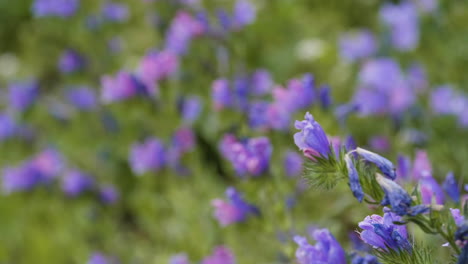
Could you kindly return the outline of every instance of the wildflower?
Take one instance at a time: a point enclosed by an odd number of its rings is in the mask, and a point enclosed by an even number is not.
[[[432,176],[427,176],[420,179],[419,182],[421,197],[423,204],[427,204],[429,205],[433,203],[434,202],[439,205],[443,205],[445,201],[445,197],[442,188]]]
[[[432,173],[432,167],[430,162],[428,158],[427,152],[422,150],[418,150],[420,151],[417,151],[415,159],[413,165],[413,178],[417,180],[424,177],[431,177]]]
[[[257,95],[257,96],[264,95],[270,92],[272,87],[273,87],[274,83],[270,74],[267,70],[261,69],[257,69],[253,74],[251,78],[252,94]]]
[[[164,166],[166,161],[165,157],[166,151],[164,146],[162,142],[155,138],[147,138],[144,142],[140,143],[136,143],[132,145],[129,157],[129,161],[133,172],[137,175],[141,175],[147,172],[151,171],[155,172],[159,170]]]
[[[388,138],[384,136],[375,136],[371,138],[369,143],[372,149],[381,152],[387,152],[390,148],[390,143]]]
[[[197,96],[188,96],[190,97],[183,98],[180,105],[179,110],[181,114],[182,118],[186,123],[191,124],[196,121],[199,117],[202,110],[203,105],[202,104],[202,100]]]
[[[57,178],[60,174],[65,168],[66,164],[64,158],[61,153],[56,150],[57,149],[49,148],[42,151],[35,156],[31,161],[31,163],[34,167],[41,175],[42,181],[49,182],[53,179]]]
[[[177,130],[174,134],[174,135],[172,139],[172,145],[178,152],[183,153],[190,151],[195,147],[195,136],[193,132],[190,128],[184,127],[182,127]]]
[[[324,131],[320,124],[314,120],[313,116],[308,112],[307,112],[305,116],[305,120],[295,122],[295,128],[302,131],[295,134],[294,137],[295,144],[299,147],[299,149],[310,155],[311,159],[315,156],[321,156],[327,158],[330,154],[330,144]]]
[[[459,188],[454,176],[453,172],[449,172],[446,176],[446,177],[442,186],[444,190],[447,194],[454,202],[459,203],[460,201],[460,193]]]
[[[94,183],[94,181],[92,177],[77,170],[71,170],[65,174],[62,183],[62,189],[65,193],[67,195],[71,197],[75,197],[82,193],[83,192],[89,190],[93,187]]]
[[[351,157],[349,155],[345,155],[345,161],[348,173],[350,189],[352,190],[353,195],[357,198],[359,202],[362,202],[364,195],[364,193],[361,185],[359,181],[359,176]]]
[[[239,192],[235,188],[231,187],[226,190],[226,196],[228,199],[227,201],[219,199],[212,200],[212,204],[215,208],[214,216],[223,227],[237,222],[241,222],[246,220],[248,216],[254,215],[258,215],[259,211],[256,207],[248,203],[244,200]]]
[[[351,264],[380,264],[378,261],[377,257],[376,257],[372,255],[366,254],[365,256],[361,256],[357,254],[354,254],[353,258],[352,256]]]
[[[5,113],[0,113],[0,141],[2,141],[10,138],[14,136],[16,131],[17,131],[18,127],[15,120],[9,115]]]
[[[41,175],[33,164],[29,162],[26,162],[17,167],[8,167],[3,170],[2,181],[2,187],[4,192],[8,194],[14,192],[31,190],[34,187],[41,182]]]
[[[396,174],[399,180],[400,179],[406,179],[409,177],[410,171],[411,162],[409,158],[406,156],[400,154],[399,156],[398,154],[397,163]]]
[[[96,96],[93,90],[87,87],[77,87],[71,89],[67,91],[67,97],[68,101],[78,109],[81,110],[85,111],[89,111],[94,109],[97,107],[97,103]]]
[[[455,114],[456,111],[453,105],[459,95],[453,88],[452,86],[448,85],[443,85],[445,86],[440,86],[433,90],[430,99],[432,111],[437,114]]]
[[[148,53],[140,62],[137,74],[142,81],[147,85],[154,85],[155,82],[159,81],[175,74],[179,67],[179,59],[176,53],[170,50],[163,50],[161,51],[153,51]]]
[[[203,24],[188,13],[180,10],[172,21],[170,26],[166,34],[166,40],[165,49],[173,52],[179,55],[185,54],[192,39],[193,38],[203,33]]]
[[[340,57],[345,60],[352,62],[361,59],[366,58],[372,55],[376,52],[377,48],[375,37],[373,35],[369,30],[360,30],[358,31],[345,33],[345,34],[341,36],[339,41]]]
[[[232,21],[234,29],[240,29],[240,28],[253,23],[256,17],[256,11],[255,7],[250,1],[246,0],[237,0],[234,7],[233,16],[232,18],[233,22]]]
[[[413,50],[418,46],[419,38],[419,27],[417,10],[411,1],[404,1],[398,5],[390,4],[386,4],[381,8],[380,13],[381,20],[390,28],[391,34],[391,44],[397,49],[403,51],[409,51]]]
[[[23,111],[27,110],[37,97],[39,88],[37,82],[33,81],[23,81],[19,82],[11,83],[8,88],[8,98],[9,104],[11,108],[17,111]]]
[[[216,247],[211,255],[203,259],[204,260],[200,263],[203,264],[233,264],[235,263],[235,259],[233,254],[227,247],[223,246],[219,246],[217,247]]]
[[[129,11],[128,6],[124,5],[125,4],[110,2],[106,2],[103,6],[101,11],[104,18],[109,21],[116,22],[124,22],[128,20],[129,16]]]
[[[303,160],[301,156],[295,152],[289,151],[288,151],[284,157],[284,166],[285,174],[290,177],[298,176],[302,171],[303,166]]]
[[[316,245],[310,245],[305,237],[297,236],[294,237],[294,241],[300,246],[296,251],[296,258],[299,264],[319,264],[323,263],[346,264],[346,254],[344,250],[338,242],[333,236],[327,229],[317,229],[313,231],[312,236],[316,242]]]
[[[32,11],[36,17],[55,16],[64,18],[72,16],[75,14],[79,6],[80,0],[35,0],[32,7]]]
[[[119,193],[117,189],[112,185],[104,185],[99,188],[99,197],[102,203],[107,204],[114,204],[119,198]]]
[[[87,263],[88,264],[114,264],[118,263],[114,258],[107,256],[99,252],[94,252],[96,253],[93,253]]]
[[[331,106],[332,102],[332,99],[330,93],[330,87],[327,85],[322,85],[319,90],[318,95],[321,105],[323,109],[327,109]]]
[[[80,70],[83,69],[86,63],[84,58],[76,51],[71,49],[68,49],[63,52],[60,58],[58,63],[58,67],[61,72],[66,74],[75,72]]]
[[[463,225],[465,221],[465,219],[463,215],[461,214],[459,209],[454,209],[450,208],[450,211],[453,218],[455,222],[455,224],[459,227]]]
[[[381,156],[377,154],[358,147],[355,151],[358,154],[367,161],[372,163],[376,165],[381,171],[384,175],[393,180],[396,178],[395,168],[394,167],[392,163],[392,162]]]
[[[220,110],[224,108],[228,108],[232,106],[233,104],[233,96],[229,86],[229,81],[225,79],[216,79],[212,84],[212,102],[213,100],[215,110]]]
[[[415,91],[420,92],[421,92],[427,89],[428,87],[427,73],[426,72],[422,65],[415,63],[410,66],[410,67],[407,72],[408,80],[408,81],[410,85]]]
[[[359,223],[359,227],[363,229],[360,233],[361,240],[370,245],[374,248],[386,251],[390,249],[397,251],[411,251],[412,247],[408,240],[406,225],[397,225],[393,222],[401,221],[401,217],[388,210],[384,209],[384,216],[376,215],[367,216],[364,220]]]
[[[253,129],[267,129],[269,125],[268,120],[267,112],[270,106],[269,102],[263,101],[255,101],[250,104],[248,113],[249,115],[249,126]]]
[[[124,71],[120,71],[115,77],[106,75],[101,78],[101,87],[102,85],[101,96],[103,103],[109,103],[124,100],[129,98],[137,94],[138,89],[136,81],[134,77],[129,73]]]

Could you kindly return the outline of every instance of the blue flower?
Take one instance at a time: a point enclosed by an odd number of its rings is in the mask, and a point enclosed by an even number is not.
[[[444,190],[452,200],[459,204],[460,201],[460,193],[459,188],[454,176],[453,172],[450,172],[447,174],[442,186]]]
[[[344,250],[338,242],[333,236],[327,229],[316,229],[312,234],[313,238],[317,241],[315,245],[310,245],[305,237],[297,236],[294,237],[294,241],[300,246],[296,251],[296,258],[299,264],[321,264],[325,263],[342,264],[346,264],[346,255]]]
[[[364,149],[358,147],[357,149],[356,147],[356,152],[367,161],[372,163],[376,165],[381,171],[384,175],[393,180],[396,178],[395,168],[394,167],[391,161],[377,154]]]
[[[377,257],[372,255],[366,254],[365,256],[361,256],[357,254],[356,254],[352,257],[351,264],[380,264],[378,261]]]
[[[359,181],[359,176],[356,169],[351,157],[349,155],[345,155],[345,159],[347,170],[348,170],[349,184],[353,194],[358,200],[360,202],[362,202],[364,195],[364,193],[361,185]]]
[[[295,143],[302,151],[311,151],[312,153],[316,153],[316,155],[312,154],[314,156],[319,156],[328,157],[330,153],[330,144],[326,135],[323,129],[318,122],[316,122],[311,114],[308,111],[305,116],[305,120],[301,121],[295,121],[295,128],[301,130],[301,132],[295,133],[294,138]]]

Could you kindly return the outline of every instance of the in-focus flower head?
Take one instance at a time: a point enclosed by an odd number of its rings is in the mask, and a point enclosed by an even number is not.
[[[295,122],[295,128],[302,131],[294,134],[294,141],[296,145],[301,150],[308,155],[313,159],[314,156],[322,156],[326,158],[330,155],[331,150],[330,143],[323,129],[319,123],[315,121],[315,120],[311,114],[308,111],[305,116],[305,120]]]
[[[317,244],[313,245],[309,244],[306,238],[301,236],[295,236],[294,241],[300,246],[296,251],[296,259],[299,264],[320,264],[324,263],[345,264],[346,262],[346,254],[344,250],[338,242],[333,236],[327,229],[317,229],[313,231],[312,236],[316,243]]]
[[[78,9],[80,1],[78,0],[35,0],[32,6],[32,11],[35,17],[40,17],[53,16],[66,18],[74,15]]]
[[[450,172],[447,174],[442,186],[444,190],[447,194],[454,202],[459,203],[460,201],[460,194],[459,187],[454,176],[453,172]]]
[[[365,160],[372,163],[376,165],[384,175],[390,179],[394,180],[396,177],[395,167],[394,167],[392,162],[385,158],[377,154],[364,149],[358,147],[355,151],[359,155]]]
[[[349,155],[345,155],[345,160],[346,166],[348,173],[349,182],[350,188],[353,194],[358,200],[361,203],[364,197],[364,193],[361,185],[359,180],[359,176],[354,164],[351,156],[348,154]]]
[[[235,263],[235,259],[233,254],[227,247],[223,246],[217,246],[213,251],[212,255],[206,257],[202,260],[201,264],[233,264]]]
[[[363,229],[360,233],[361,240],[370,245],[374,248],[386,251],[390,249],[397,251],[411,251],[412,247],[408,240],[407,230],[405,225],[398,225],[393,223],[397,221],[401,221],[401,217],[388,210],[384,209],[384,216],[376,215],[367,216],[364,220],[359,223],[359,227]]]
[[[163,143],[159,139],[153,138],[147,138],[144,142],[140,143],[136,143],[132,145],[129,157],[129,161],[133,172],[137,175],[141,175],[150,171],[154,172],[158,171],[165,165],[166,161],[166,149]]]

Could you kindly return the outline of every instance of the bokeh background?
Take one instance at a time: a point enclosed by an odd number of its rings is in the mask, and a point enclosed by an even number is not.
[[[294,120],[302,120],[306,111],[311,112],[329,135],[344,138],[351,135],[359,146],[364,146],[396,161],[399,152],[413,158],[417,149],[425,149],[433,163],[434,177],[441,181],[449,170],[462,180],[467,171],[468,133],[463,117],[468,115],[468,101],[463,99],[468,83],[468,26],[468,4],[464,1],[288,0],[250,0],[250,9],[236,13],[236,0],[181,1],[171,0],[116,0],[121,9],[105,11],[110,2],[98,0],[0,1],[0,145],[3,194],[0,198],[0,263],[86,263],[96,251],[126,263],[168,263],[173,254],[184,253],[197,264],[218,245],[224,245],[232,251],[237,263],[293,263],[296,246],[291,237],[313,226],[328,227],[342,244],[351,249],[349,234],[357,230],[357,223],[377,210],[357,203],[345,183],[327,191],[310,188],[301,179],[302,172],[289,174],[287,156],[291,152],[300,153],[294,143]],[[352,111],[344,122],[337,114],[339,107],[358,101],[356,94],[362,85],[362,70],[367,62],[385,57],[399,66],[405,79],[409,79],[411,65],[417,65],[423,70],[421,91],[395,91],[393,95],[414,99],[396,112],[371,109],[367,112]],[[315,80],[314,90],[328,84],[326,99],[317,97],[304,107],[287,113],[287,117],[272,114],[271,119],[285,118],[286,125],[275,126],[265,121],[259,127],[252,124],[251,103],[256,100],[283,103],[271,90],[279,85],[287,87],[290,79],[300,78],[310,72]],[[148,83],[128,84],[141,76],[142,61],[150,52],[166,50],[185,41],[183,36],[168,44],[169,33],[182,34],[197,22],[202,29],[191,35],[185,52],[174,52],[179,67],[163,78],[151,79],[159,87],[139,95],[107,98],[104,90],[126,86],[150,87]],[[267,137],[273,151],[258,176],[239,173],[220,148],[220,143],[227,133],[239,139]],[[224,227],[213,216],[212,199],[223,198],[228,186],[234,186],[248,202],[258,207],[261,214]],[[392,44],[392,27],[382,19],[382,8],[387,5],[402,5],[408,2],[414,5],[416,25],[398,25],[418,36],[410,48],[400,49]],[[377,48],[360,58],[352,59],[343,54],[343,35],[362,30],[372,33]],[[132,146],[152,137],[159,139],[168,151],[158,156],[162,165],[140,172],[135,164],[157,154],[141,154],[132,160]],[[247,106],[220,107],[214,92],[214,80],[250,83],[242,89],[233,88]],[[259,96],[250,94],[256,84],[251,77],[259,68],[267,71],[271,80],[265,93]],[[454,96],[444,97],[445,107],[457,108],[441,114],[434,110],[435,90],[449,86]],[[104,76],[116,76],[119,71],[135,73],[135,79],[117,79],[111,84],[105,84]],[[392,85],[391,70],[384,68],[377,78],[380,83]],[[31,166],[31,161],[54,173],[46,181]],[[192,18],[181,22],[178,29],[170,28],[180,11]],[[69,94],[76,87],[87,87],[86,95]],[[170,61],[155,62],[161,71],[170,67]],[[174,154],[172,150],[184,143],[189,145],[186,150]],[[432,236],[429,245],[438,246],[445,242]],[[65,55],[68,50],[75,52],[68,59],[71,65],[68,71]],[[449,255],[448,249],[438,249],[441,257]],[[76,2],[78,6],[69,13],[64,12]],[[187,106],[190,98],[195,98],[195,106]],[[435,7],[425,6],[425,2],[435,2]],[[188,134],[174,135],[184,128]],[[375,102],[375,96],[364,101]]]

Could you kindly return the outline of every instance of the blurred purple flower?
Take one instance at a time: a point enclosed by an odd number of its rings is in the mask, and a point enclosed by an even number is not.
[[[356,153],[360,155],[363,159],[376,165],[385,176],[392,180],[396,179],[395,167],[394,167],[392,162],[385,158],[377,154],[364,149],[358,147],[357,149],[356,147]]]
[[[193,38],[202,34],[204,27],[202,23],[188,13],[183,11],[179,11],[176,15],[171,24],[166,34],[166,43],[165,48],[179,55],[185,54],[187,51],[190,43]]]
[[[413,164],[413,177],[415,180],[419,180],[421,178],[427,177],[431,177],[432,175],[432,167],[430,162],[428,158],[427,152],[423,150],[417,150],[415,158]]]
[[[2,181],[2,187],[4,192],[8,194],[13,192],[22,191],[26,191],[31,189],[41,182],[41,175],[34,165],[30,162],[26,162],[16,167],[8,167],[3,170]]]
[[[302,173],[303,167],[303,160],[302,156],[297,153],[292,151],[287,151],[284,157],[283,166],[284,166],[285,174],[289,177],[294,177],[298,176]]]
[[[388,137],[384,136],[373,136],[370,140],[369,144],[373,150],[380,152],[388,152],[390,148],[390,143]]]
[[[8,88],[8,98],[9,104],[11,108],[17,111],[24,111],[29,108],[31,104],[35,101],[38,95],[39,87],[36,81],[23,81],[21,82],[15,82],[10,84]]]
[[[408,70],[407,74],[407,78],[410,85],[415,91],[420,92],[424,91],[428,88],[429,84],[428,85],[427,73],[421,64],[415,63],[413,63]]]
[[[430,13],[436,11],[438,8],[438,0],[415,0],[416,4],[421,13]]]
[[[155,138],[150,138],[141,143],[136,143],[132,145],[129,157],[129,161],[133,172],[137,175],[141,175],[147,172],[151,171],[155,172],[161,169],[165,165],[166,161],[166,150],[162,142]]]
[[[411,171],[411,160],[406,156],[399,154],[397,160],[397,166],[396,170],[397,178],[399,179],[406,180],[410,177]]]
[[[15,120],[9,115],[5,113],[0,113],[0,141],[3,141],[10,138],[14,136],[18,129],[18,126]]]
[[[297,236],[294,237],[294,241],[300,246],[296,251],[296,259],[299,264],[320,264],[324,263],[345,264],[346,262],[346,254],[343,248],[333,236],[327,229],[317,229],[313,231],[312,236],[316,243],[315,245],[310,245],[305,237]]]
[[[219,246],[214,249],[213,254],[209,256],[204,258],[201,264],[233,264],[235,263],[235,259],[233,253],[227,248],[223,246]]]
[[[216,79],[212,84],[212,100],[214,105],[214,109],[217,110],[222,110],[222,109],[231,107],[233,104],[233,97],[232,92],[230,89],[229,81],[225,79]]]
[[[179,65],[179,59],[176,53],[170,50],[161,50],[163,51],[156,52],[154,51],[147,54],[140,62],[138,70],[138,76],[142,79],[145,84],[150,85],[157,81],[167,78],[177,72]]]
[[[109,21],[116,22],[124,22],[128,20],[130,13],[127,5],[120,3],[110,2],[106,2],[103,6],[101,11],[104,18]]]
[[[62,187],[63,193],[64,191],[66,195],[71,197],[75,197],[81,194],[81,193],[91,189],[94,185],[94,181],[92,177],[80,171],[76,170],[69,170],[64,176],[62,180]]]
[[[49,148],[42,151],[35,156],[31,161],[31,163],[40,174],[43,181],[49,182],[54,179],[58,177],[63,170],[64,170],[66,166],[64,158],[61,153],[56,150],[57,149]]]
[[[249,127],[253,129],[257,129],[262,130],[268,129],[269,125],[268,115],[267,113],[270,105],[269,102],[265,101],[255,101],[250,104],[248,113],[249,117]]]
[[[323,129],[318,122],[316,122],[312,115],[308,111],[305,116],[305,120],[301,121],[296,121],[295,124],[296,129],[302,130],[294,135],[294,141],[296,145],[301,150],[311,155],[305,155],[314,160],[314,156],[322,156],[326,158],[330,155],[330,143]]]
[[[459,203],[460,201],[460,194],[459,187],[454,176],[453,172],[450,172],[447,174],[442,186],[444,190],[447,194],[454,202]]]
[[[258,215],[260,211],[256,207],[248,203],[244,200],[239,192],[235,188],[231,187],[226,190],[227,201],[220,199],[215,199],[212,201],[212,205],[215,209],[214,216],[222,227],[238,222],[242,222],[252,215]]]
[[[151,95],[155,93],[155,91],[147,90],[151,88],[145,86],[137,80],[135,76],[128,72],[121,71],[116,74],[116,77],[106,75],[101,78],[101,98],[103,102],[107,104],[110,103],[124,100],[134,96],[140,93],[145,93]]]
[[[457,93],[455,91],[452,86],[448,85],[443,85],[445,86],[440,86],[433,90],[431,96],[431,107],[433,111],[437,114],[454,114],[453,107],[453,103],[456,97],[458,97]]]
[[[368,30],[359,30],[361,31],[349,32],[346,33],[341,36],[339,41],[340,55],[342,59],[352,62],[372,56],[377,50],[377,46],[375,38],[373,34]]]
[[[104,185],[99,188],[99,197],[101,201],[105,204],[113,204],[117,202],[119,198],[119,193],[117,189],[112,185]]]
[[[233,25],[234,29],[239,29],[254,22],[256,18],[256,11],[255,7],[250,1],[246,0],[237,0],[234,7],[233,15],[232,19],[233,21]]]
[[[350,155],[345,155],[345,160],[347,171],[348,171],[349,185],[354,197],[356,197],[360,203],[362,201],[364,197],[364,193],[361,185],[359,180],[359,176],[352,159]]]
[[[73,73],[82,69],[85,67],[86,61],[84,57],[79,53],[77,51],[70,49],[66,49],[62,54],[59,59],[58,63],[58,67],[61,72],[66,74]]]
[[[93,253],[87,263],[88,264],[115,264],[119,263],[115,260],[115,258],[107,256],[102,253],[98,252],[94,252],[96,253]]]
[[[193,132],[190,128],[186,127],[182,127],[177,130],[174,134],[173,138],[172,139],[172,146],[180,153],[184,153],[193,150],[195,146],[196,142],[195,134]]]
[[[445,198],[444,193],[442,188],[433,177],[429,175],[429,176],[422,177],[419,179],[419,183],[421,198],[423,204],[430,205],[434,203],[438,205],[443,205],[445,201]]]
[[[274,84],[274,83],[270,74],[267,70],[263,69],[257,69],[253,74],[251,78],[251,84],[252,94],[259,96],[264,95],[270,92]]]
[[[68,101],[78,109],[80,110],[87,111],[95,109],[97,106],[97,101],[95,92],[91,89],[83,86],[84,87],[79,87],[73,88],[67,91],[67,97]]]
[[[266,116],[268,124],[271,128],[276,130],[283,131],[288,131],[291,125],[291,121],[292,115],[291,111],[287,110],[285,105],[281,104],[281,102],[273,102],[275,103],[270,103],[266,112]]]
[[[194,123],[199,117],[203,107],[201,98],[197,96],[188,96],[190,97],[186,97],[181,100],[180,109],[181,116],[185,123],[190,124]]]
[[[78,9],[80,1],[78,0],[35,0],[32,7],[32,11],[35,17],[39,17],[54,16],[66,18],[74,15]]]
[[[397,49],[401,51],[409,51],[413,50],[418,46],[419,40],[419,21],[417,11],[415,7],[411,1],[404,1],[397,5],[387,3],[381,8],[380,13],[381,20],[389,27],[391,35],[391,44]]]
[[[178,254],[171,257],[169,261],[169,264],[190,264],[190,262],[186,254],[184,253],[180,253],[182,254]]]
[[[461,214],[459,209],[454,209],[450,208],[451,214],[454,220],[456,225],[459,227],[463,225],[465,221],[464,215]]]
[[[357,254],[356,254],[352,257],[351,264],[380,264],[377,257],[372,255],[367,254],[363,256],[361,256]]]
[[[318,97],[320,101],[321,105],[323,109],[328,109],[332,104],[332,100],[330,88],[328,85],[322,85],[319,90],[318,93]]]

